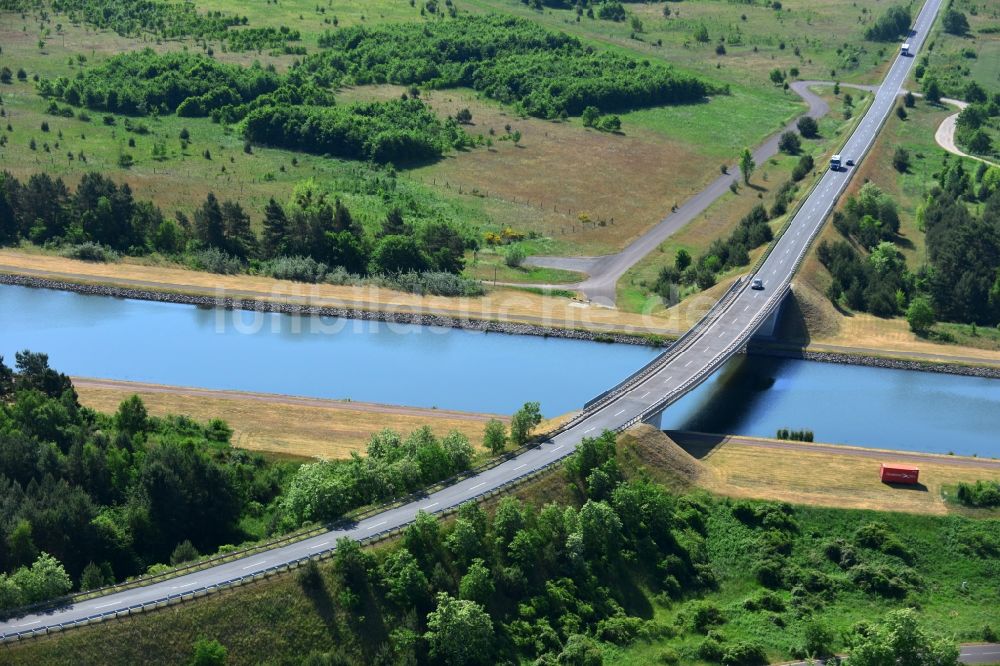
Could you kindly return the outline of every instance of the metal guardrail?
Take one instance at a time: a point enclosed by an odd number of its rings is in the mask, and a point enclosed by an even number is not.
[[[336,549],[336,545],[284,563],[277,564],[257,572],[241,576],[221,583],[208,585],[133,605],[126,608],[97,613],[89,616],[48,626],[11,633],[0,637],[0,644],[8,644],[43,636],[76,627],[132,615],[199,598],[296,569],[310,561],[326,559],[332,556]],[[556,465],[560,464],[565,456],[561,456],[535,469],[517,476],[496,487],[477,494],[458,504],[428,513],[443,516],[458,512],[461,505],[506,493],[514,487],[543,474]],[[386,529],[358,540],[361,544],[370,544],[385,540],[403,532],[410,523]]]

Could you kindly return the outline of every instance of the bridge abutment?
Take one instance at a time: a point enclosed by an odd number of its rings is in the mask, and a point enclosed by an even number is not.
[[[790,289],[787,294],[773,311],[764,321],[753,335],[752,339],[757,340],[772,341],[776,338],[779,327],[781,315],[789,298],[793,297]]]

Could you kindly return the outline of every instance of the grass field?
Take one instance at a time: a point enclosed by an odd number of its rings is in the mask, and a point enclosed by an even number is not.
[[[944,32],[940,15],[933,30],[929,60],[928,74],[938,79],[946,93],[961,98],[961,92],[968,81],[974,80],[990,93],[1000,89],[1000,32],[995,31],[1000,25],[1000,10],[991,3],[982,4],[969,0],[955,0],[949,5],[965,15],[970,28],[969,33],[961,36]]]
[[[880,74],[884,58],[895,46],[864,41],[865,27],[889,4],[881,3],[870,8],[852,0],[792,0],[782,3],[782,11],[775,11],[769,4],[732,3],[725,0],[698,0],[670,6],[671,16],[664,19],[662,3],[630,3],[625,7],[642,21],[642,32],[635,33],[629,21],[619,23],[583,18],[577,23],[574,10],[545,9],[541,12],[531,10],[518,0],[467,0],[466,6],[488,10],[498,9],[531,17],[551,27],[641,53],[650,58],[662,58],[689,70],[699,72],[738,86],[768,87],[768,72],[775,67],[786,70],[797,66],[803,78],[830,79],[836,70],[836,79],[855,82],[873,82]],[[702,25],[706,27],[710,39],[702,44],[694,39],[695,30]],[[726,55],[716,55],[715,46],[721,39],[725,39]]]
[[[202,421],[220,417],[233,428],[232,444],[236,447],[285,456],[332,459],[347,458],[354,451],[362,452],[373,434],[387,427],[406,434],[427,424],[438,437],[454,430],[461,432],[477,447],[481,445],[484,426],[492,415],[307,398],[143,384],[106,380],[77,379],[73,380],[82,404],[102,412],[113,413],[121,402],[132,395],[139,395],[152,415],[183,414]]]
[[[1000,511],[972,511],[948,501],[943,491],[961,481],[1000,480],[1000,466],[989,469],[968,467],[963,464],[971,459],[949,456],[933,456],[934,462],[921,461],[914,464],[920,468],[921,488],[914,490],[883,484],[878,477],[880,461],[907,463],[907,458],[891,451],[884,451],[881,458],[872,458],[869,450],[838,446],[834,453],[829,446],[815,445],[816,451],[809,451],[809,445],[790,451],[772,447],[788,444],[777,440],[740,437],[703,437],[680,433],[666,434],[655,432],[647,435],[661,446],[671,446],[670,438],[699,459],[701,472],[696,483],[701,487],[728,496],[771,500],[819,506],[942,515],[953,513],[968,515],[1000,515]]]
[[[817,57],[815,75],[829,75],[822,54],[834,47],[825,32],[856,30],[857,11],[842,0],[824,0],[820,5],[787,7],[788,12],[708,1],[686,3],[684,18],[656,19],[645,14],[659,6],[629,5],[643,16],[649,34],[642,41],[622,38],[623,25],[605,21],[566,22],[567,12],[534,12],[511,0],[477,0],[460,5],[460,11],[502,11],[530,17],[553,29],[569,31],[599,46],[669,63],[733,85],[733,93],[705,104],[634,111],[623,116],[623,135],[611,135],[581,128],[579,118],[560,124],[516,117],[509,110],[464,91],[433,91],[427,98],[443,115],[468,106],[474,113],[473,133],[486,133],[491,126],[499,138],[508,123],[523,134],[519,147],[497,139],[491,148],[470,150],[407,174],[420,182],[423,196],[442,198],[464,222],[485,228],[511,227],[551,238],[547,254],[596,254],[616,250],[661,218],[667,209],[713,178],[721,161],[731,161],[742,147],[756,144],[802,108],[801,101],[767,81],[763,66],[797,67],[809,76],[809,61]],[[45,105],[27,84],[15,84],[3,95],[13,115],[14,132],[7,149],[0,149],[0,160],[21,176],[40,168],[73,180],[83,171],[96,168],[131,184],[139,197],[148,196],[168,210],[190,211],[211,189],[222,197],[239,197],[256,223],[267,198],[286,199],[293,184],[306,177],[335,179],[351,166],[339,161],[258,148],[252,156],[242,153],[242,141],[204,119],[165,118],[155,121],[151,136],[131,137],[119,129],[44,116]],[[6,14],[0,20],[4,64],[48,77],[74,73],[66,60],[78,54],[87,55],[90,66],[111,54],[145,46],[165,51],[197,46],[180,41],[157,42],[155,38],[128,39],[62,21],[63,28],[38,49],[35,19]],[[251,26],[289,26],[304,33],[301,44],[314,51],[316,37],[337,19],[339,26],[421,20],[420,8],[401,1],[338,0],[324,6],[293,0],[276,5],[238,3],[231,0],[211,0],[198,7],[247,15]],[[690,41],[690,24],[707,22],[713,35],[729,35],[732,55],[719,70]],[[216,43],[215,58],[245,64],[255,59],[285,69],[292,58],[261,53],[227,53]],[[181,154],[176,136],[183,125],[193,134],[188,156]],[[154,140],[166,141],[169,157],[158,164],[150,158]],[[138,164],[126,170],[116,166],[121,152],[132,154]],[[44,119],[61,138],[43,137],[37,128]],[[89,163],[69,162],[66,152],[85,152]],[[358,91],[342,90],[343,100],[357,99]],[[33,135],[40,146],[35,154],[26,145]],[[743,46],[732,45],[735,34],[742,34]],[[654,37],[663,40],[663,46],[649,46]],[[125,145],[129,137],[137,141],[134,150]],[[529,276],[527,281],[546,281],[540,276]],[[201,157],[207,147],[213,160]]]

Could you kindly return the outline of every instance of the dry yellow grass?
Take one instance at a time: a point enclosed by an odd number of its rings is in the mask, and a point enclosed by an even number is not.
[[[82,404],[102,412],[114,412],[122,400],[136,393],[142,398],[150,413],[156,415],[183,414],[202,421],[220,417],[234,429],[233,444],[242,448],[283,455],[331,459],[348,457],[353,451],[363,451],[371,435],[384,428],[391,428],[405,434],[427,424],[439,436],[455,429],[467,436],[476,447],[481,446],[483,429],[492,415],[353,402],[264,394],[176,387],[126,382],[75,378],[74,382]]]
[[[452,116],[465,107],[472,112],[473,124],[465,127],[469,135],[489,137],[492,129],[494,146],[450,155],[439,162],[415,172],[420,179],[468,192],[473,190],[519,206],[520,219],[511,223],[518,229],[537,232],[561,242],[572,243],[574,254],[602,254],[616,251],[658,222],[672,205],[684,201],[717,175],[718,163],[693,143],[629,124],[623,133],[610,133],[584,128],[579,120],[556,122],[535,118],[522,118],[466,89],[422,92],[422,98],[441,115]],[[397,99],[406,88],[398,86],[366,86],[341,91],[340,99]],[[522,133],[520,143],[502,139],[508,126]],[[614,219],[614,225],[580,224],[581,212],[594,221]],[[622,179],[621,174],[642,174],[639,178]]]
[[[781,442],[774,440],[740,437],[707,438],[687,433],[671,433],[685,449],[701,459],[702,472],[697,484],[713,492],[736,497],[764,499],[823,506],[943,515],[963,511],[959,507],[945,502],[942,494],[943,486],[953,485],[961,481],[1000,480],[1000,466],[997,462],[952,456]],[[880,483],[878,474],[880,462],[895,462],[919,466],[922,487],[912,489]],[[668,446],[669,439],[664,434],[662,440]]]
[[[465,319],[521,323],[604,332],[617,331],[639,334],[677,335],[685,321],[681,313],[672,312],[666,315],[628,313],[590,305],[562,297],[545,296],[516,289],[498,289],[476,298],[425,297],[372,286],[360,287],[304,284],[246,275],[227,276],[188,270],[172,266],[150,266],[131,261],[109,264],[89,263],[36,252],[5,249],[0,251],[0,273],[28,275],[61,281],[89,284],[105,284],[145,290],[275,302],[288,302],[323,307],[436,315]]]

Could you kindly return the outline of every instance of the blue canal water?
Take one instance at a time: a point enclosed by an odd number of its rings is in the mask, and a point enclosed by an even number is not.
[[[0,285],[0,352],[11,365],[15,350],[28,349],[49,353],[51,366],[73,375],[221,389],[242,390],[509,414],[527,400],[538,400],[547,416],[572,411],[646,362],[658,352],[650,348],[331,318],[298,318],[285,315],[228,311]],[[663,428],[772,437],[778,428],[813,429],[817,441],[909,450],[1000,457],[1000,380],[881,369],[754,356],[737,358],[664,413]]]

